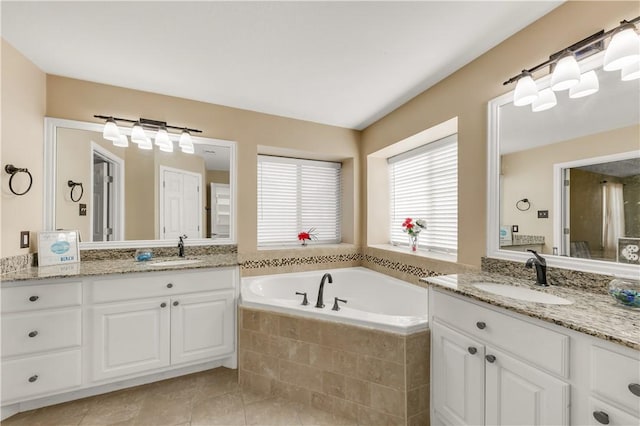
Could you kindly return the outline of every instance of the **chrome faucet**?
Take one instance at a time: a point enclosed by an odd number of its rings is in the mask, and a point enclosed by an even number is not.
[[[535,266],[536,270],[536,284],[542,286],[548,286],[546,275],[546,260],[542,257],[534,250],[528,249],[527,251],[531,252],[535,257],[528,259],[525,264],[526,268],[531,268]]]
[[[323,294],[325,282],[328,278],[328,283],[332,283],[332,277],[330,273],[325,273],[322,278],[320,284],[318,295],[317,302],[315,306],[317,308],[324,308],[323,298]]]
[[[183,240],[187,238],[187,237],[186,233],[185,235],[179,236],[179,240],[178,247],[179,251],[178,255],[179,257],[183,257],[185,256],[184,251],[184,242]]]

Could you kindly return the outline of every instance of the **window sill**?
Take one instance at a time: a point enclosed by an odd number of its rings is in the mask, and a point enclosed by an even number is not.
[[[308,243],[305,247],[301,244],[289,245],[278,245],[257,247],[257,251],[274,251],[297,250],[310,250],[319,249],[323,250],[330,249],[352,249],[357,247],[353,244],[346,243],[326,244],[320,244]]]
[[[395,246],[388,244],[375,244],[367,246],[369,247],[378,249],[388,251],[414,256],[443,261],[457,263],[457,255],[436,252],[418,249],[418,252],[411,252],[409,247]]]

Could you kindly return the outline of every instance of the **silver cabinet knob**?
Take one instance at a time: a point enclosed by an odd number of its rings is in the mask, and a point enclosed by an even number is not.
[[[486,328],[486,323],[481,321],[480,321],[476,323],[477,328],[482,330]]]
[[[163,302],[164,303],[161,303],[160,307],[163,308],[164,308],[168,305],[167,304]]]
[[[636,396],[640,397],[640,384],[636,383],[632,383],[628,385],[628,387],[629,391]]]
[[[494,355],[486,355],[485,358],[489,363],[491,363],[495,362],[496,358]]]
[[[38,375],[34,375],[30,377],[29,377],[28,381],[31,383],[32,383],[38,380]]]
[[[605,425],[609,424],[609,418],[608,414],[602,411],[594,411],[593,413],[593,417],[600,423]]]
[[[171,283],[169,283],[165,286],[170,289],[171,288],[173,287],[173,284]]]
[[[33,338],[37,336],[38,335],[38,331],[35,330],[30,332],[29,331],[28,336],[31,338]]]
[[[30,296],[28,300],[32,302],[34,302],[38,300],[39,298],[39,296]]]
[[[468,346],[468,352],[473,355],[477,353],[477,349],[474,347],[470,346],[469,348]]]
[[[173,304],[173,306],[178,306],[179,304],[179,302],[178,301],[174,301]]]

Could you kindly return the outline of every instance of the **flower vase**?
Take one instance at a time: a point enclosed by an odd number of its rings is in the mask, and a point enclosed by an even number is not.
[[[415,236],[410,236],[410,244],[411,250],[412,252],[416,252],[418,247],[418,237],[417,235]]]
[[[307,244],[307,242],[304,238],[302,241],[302,246],[306,246]]]

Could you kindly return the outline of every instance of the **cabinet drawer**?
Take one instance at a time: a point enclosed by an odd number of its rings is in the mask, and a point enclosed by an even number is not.
[[[588,417],[590,426],[600,426],[606,424],[610,426],[628,426],[640,424],[640,419],[622,410],[618,409],[595,398],[589,398],[589,412]]]
[[[9,314],[2,316],[2,358],[7,357],[75,346],[79,346],[81,342],[81,310],[76,308],[62,310],[30,312],[29,313]]]
[[[626,408],[636,415],[640,416],[640,395],[633,394],[632,389],[637,393],[640,393],[640,361],[639,357],[633,358],[593,345],[591,351],[591,391],[596,395],[614,402]]]
[[[568,377],[569,347],[569,337],[551,330],[530,323],[526,321],[503,314],[447,294],[437,291],[433,291],[433,315],[443,321],[472,336],[506,350],[519,357],[562,377]]]
[[[161,296],[168,296],[193,292],[216,290],[233,287],[235,274],[233,267],[204,271],[186,271],[178,273],[153,273],[122,275],[115,278],[104,278],[92,281],[88,289],[90,295],[89,300],[94,303],[100,303]]]
[[[2,294],[1,301],[2,313],[26,311],[69,306],[76,306],[81,304],[82,300],[82,290],[80,281],[79,282],[64,283],[37,285],[29,285],[14,287],[3,288],[0,290]]]
[[[81,350],[76,350],[65,352],[31,357],[2,362],[2,403],[23,399],[27,399],[33,396],[70,388],[81,385]]]

